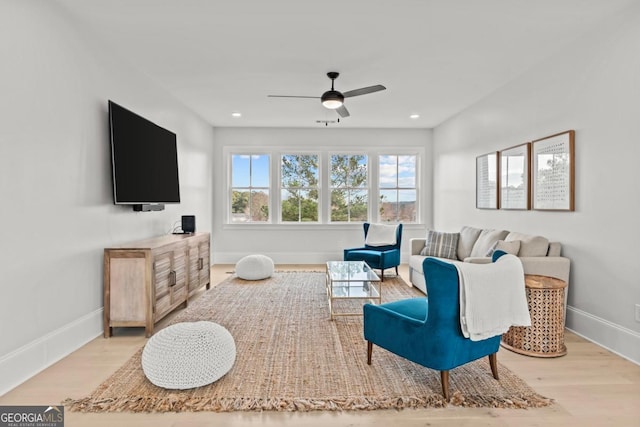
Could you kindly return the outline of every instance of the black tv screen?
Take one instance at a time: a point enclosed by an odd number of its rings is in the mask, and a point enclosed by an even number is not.
[[[114,204],[147,204],[180,203],[180,198],[176,138],[174,133],[161,127],[109,100],[109,114],[114,193]]]

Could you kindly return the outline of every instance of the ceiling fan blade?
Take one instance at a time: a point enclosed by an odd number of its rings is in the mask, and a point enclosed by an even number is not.
[[[367,94],[383,90],[387,89],[386,88],[386,87],[382,85],[373,85],[375,86],[366,87],[349,91],[345,92],[343,92],[343,96],[346,98],[356,96]]]
[[[342,118],[349,117],[350,115],[349,111],[346,108],[343,103],[343,105],[336,109],[336,111]]]
[[[316,96],[297,96],[279,95],[267,95],[268,97],[272,97],[289,98],[307,98],[320,99],[320,97]]]

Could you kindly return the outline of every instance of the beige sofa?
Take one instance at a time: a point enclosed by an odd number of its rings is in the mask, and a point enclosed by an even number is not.
[[[561,244],[557,242],[550,242],[545,237],[529,235],[505,230],[482,229],[465,226],[457,233],[438,233],[430,231],[425,238],[414,238],[410,240],[411,252],[409,264],[410,280],[412,284],[426,294],[426,286],[422,264],[428,253],[437,255],[444,245],[444,241],[456,246],[446,253],[447,257],[436,257],[452,263],[463,262],[490,263],[492,250],[501,249],[518,256],[522,262],[525,274],[555,277],[569,283],[570,262],[568,258],[561,256]],[[425,243],[429,244],[425,250]],[[437,249],[435,244],[437,238]]]

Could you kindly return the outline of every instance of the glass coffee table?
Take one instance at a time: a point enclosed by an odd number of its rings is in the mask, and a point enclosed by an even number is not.
[[[372,269],[363,261],[330,261],[326,263],[326,287],[329,303],[330,319],[333,320],[335,316],[347,316],[362,315],[362,307],[359,305],[359,311],[336,312],[335,307],[335,303],[340,300],[364,300],[373,303],[381,304],[381,283],[380,279]],[[346,304],[350,306],[353,304]]]

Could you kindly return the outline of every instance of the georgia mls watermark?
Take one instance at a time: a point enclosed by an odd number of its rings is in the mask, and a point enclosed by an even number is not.
[[[0,406],[0,427],[64,427],[64,406]]]

